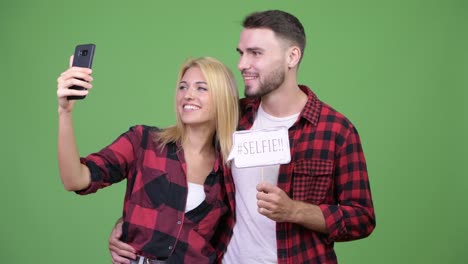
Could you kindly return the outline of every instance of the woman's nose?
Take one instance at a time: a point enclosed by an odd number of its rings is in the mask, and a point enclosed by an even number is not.
[[[187,88],[185,95],[184,93],[184,98],[187,100],[193,99],[194,97],[193,92],[193,88],[192,90],[189,86],[189,88]]]

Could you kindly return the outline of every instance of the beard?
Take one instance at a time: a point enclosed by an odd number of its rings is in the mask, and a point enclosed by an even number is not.
[[[258,90],[256,91],[252,91],[250,86],[246,85],[245,88],[244,93],[245,97],[252,98],[261,97],[277,89],[284,83],[285,77],[285,73],[282,69],[281,67],[278,67],[264,77],[263,80],[264,81],[260,80]]]

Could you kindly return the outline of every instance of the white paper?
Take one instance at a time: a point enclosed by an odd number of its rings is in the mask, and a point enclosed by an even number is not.
[[[289,163],[291,159],[289,142],[288,129],[285,127],[278,127],[274,128],[253,130],[237,131],[233,134],[233,147],[229,156],[228,160],[234,159],[235,166],[239,168],[259,166],[264,166],[276,164],[284,164]]]

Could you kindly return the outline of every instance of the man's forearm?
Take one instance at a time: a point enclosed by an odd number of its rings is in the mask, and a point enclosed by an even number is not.
[[[328,233],[324,216],[319,206],[311,204],[306,203],[301,201],[294,201],[293,204],[290,222],[301,225],[307,228],[317,232],[324,233]]]

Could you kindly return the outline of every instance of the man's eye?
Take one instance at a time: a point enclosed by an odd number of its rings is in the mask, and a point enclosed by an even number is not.
[[[179,90],[187,89],[186,88],[186,86],[179,86]]]

